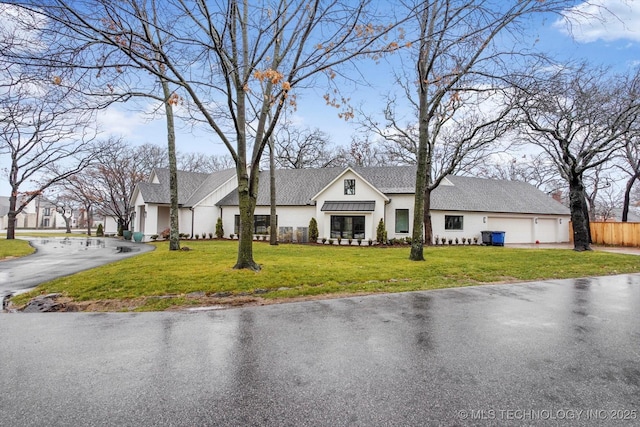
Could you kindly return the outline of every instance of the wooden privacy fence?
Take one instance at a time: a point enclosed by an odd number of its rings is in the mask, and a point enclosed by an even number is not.
[[[618,222],[590,222],[591,237],[594,244],[605,245],[619,246],[636,247],[640,247],[640,223]],[[570,224],[570,237],[572,242],[573,230]]]

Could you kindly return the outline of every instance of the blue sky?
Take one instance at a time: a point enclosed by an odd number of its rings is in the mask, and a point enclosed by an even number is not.
[[[590,0],[590,4],[599,3],[616,15],[608,14],[605,9],[598,13],[601,19],[585,19],[573,14],[570,28],[556,17],[531,22],[529,26],[531,45],[550,53],[559,58],[569,58],[575,60],[588,60],[594,63],[609,65],[620,72],[640,64],[640,0]],[[105,137],[110,134],[122,137],[133,144],[153,143],[162,146],[166,144],[165,124],[161,116],[155,119],[140,111],[146,107],[132,103],[101,112],[99,118],[100,126]],[[290,115],[292,122],[302,127],[319,128],[328,133],[334,145],[347,145],[358,128],[357,119],[347,122],[338,118],[336,109],[325,105],[321,89],[298,94],[299,103],[297,112]],[[199,152],[222,155],[227,153],[226,148],[211,134],[202,131],[194,133],[191,129],[180,127],[177,136],[177,147],[180,152]],[[389,88],[382,87],[360,88],[352,94],[354,105],[366,101],[366,106],[373,113],[382,108],[382,96]],[[0,179],[0,195],[9,195],[7,179],[3,175]],[[575,2],[577,10],[594,13],[586,3]],[[378,75],[376,81],[392,80],[386,78],[383,66],[375,70]]]

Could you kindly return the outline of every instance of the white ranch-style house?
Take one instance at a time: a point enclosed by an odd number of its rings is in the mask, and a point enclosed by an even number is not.
[[[277,211],[278,233],[281,241],[307,241],[309,223],[312,217],[318,221],[319,238],[335,239],[342,236],[344,245],[347,239],[375,240],[378,223],[383,219],[389,239],[411,237],[412,229],[415,179],[416,171],[415,166],[394,167],[360,167],[309,169],[284,169],[276,171]],[[455,176],[448,176],[432,194],[431,209],[434,236],[448,239],[481,239],[482,231],[505,231],[505,243],[560,243],[569,241],[570,212],[568,208],[531,185],[522,182]],[[225,237],[238,234],[239,214],[235,168],[207,174],[179,172],[179,231],[190,235],[215,233],[217,218],[222,218]],[[167,169],[155,169],[148,182],[139,182],[132,196],[134,207],[134,230],[143,232],[146,239],[169,227],[169,174]],[[262,171],[254,219],[254,234],[269,233],[270,205],[269,171]]]

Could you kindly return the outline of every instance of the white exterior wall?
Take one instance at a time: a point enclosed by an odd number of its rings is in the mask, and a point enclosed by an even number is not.
[[[179,208],[178,219],[179,225],[178,223],[179,232],[188,234],[192,237],[194,231],[192,228],[192,213],[191,209],[187,208]],[[167,227],[169,227],[170,222],[170,218],[168,216]],[[194,221],[194,227],[197,232],[197,228]],[[193,218],[195,222],[195,215]]]
[[[315,200],[316,202],[315,213],[318,224],[319,238],[330,238],[331,232],[331,216],[365,216],[365,235],[364,240],[370,239],[375,240],[376,236],[376,228],[380,219],[384,219],[385,213],[385,204],[387,201],[386,197],[374,188],[367,182],[350,170],[347,170],[317,196]],[[375,207],[374,211],[343,211],[345,212],[333,211],[330,212],[321,210],[326,201],[356,202],[365,201],[375,201]],[[355,195],[344,195],[344,181],[347,179],[355,179]]]
[[[461,243],[462,238],[472,239],[476,236],[481,243],[481,232],[486,230],[497,231],[505,231],[505,243],[534,243],[538,241],[542,243],[563,243],[569,241],[569,227],[570,215],[501,214],[481,212],[440,211],[432,210],[431,215],[434,239],[436,237],[455,240],[456,236]],[[412,194],[392,194],[386,208],[385,221],[388,238],[412,237],[414,198]],[[395,233],[395,221],[396,209],[409,209],[409,233]],[[445,230],[445,215],[463,216],[463,230]]]
[[[207,234],[211,233],[215,233],[215,228],[217,219],[219,215],[219,209],[214,206],[199,206],[194,208],[194,229],[192,235],[195,233],[201,236],[203,232]]]
[[[118,227],[117,218],[113,217],[114,216],[105,215],[105,218],[103,226],[103,230],[105,234],[116,234],[118,230]],[[62,223],[64,226],[64,219]]]
[[[413,194],[392,194],[394,195],[389,195],[390,201],[386,206],[384,220],[388,238],[404,238],[412,236],[413,229],[414,207],[414,198]],[[396,209],[409,209],[409,233],[396,233]],[[375,239],[375,229],[374,231],[374,241]],[[375,225],[377,229],[377,221]]]
[[[160,228],[158,221],[158,206],[153,204],[145,206],[146,212],[146,217],[144,223],[144,229],[140,230],[144,232],[146,238],[152,235],[158,234],[162,231]]]
[[[292,227],[294,232],[298,228],[308,227],[311,218],[315,216],[315,206],[281,206],[277,207],[278,227]],[[222,212],[223,226],[225,238],[228,238],[231,233],[237,234],[234,229],[235,225],[235,216],[239,214],[239,208],[228,206],[222,208]],[[270,206],[257,206],[253,215],[270,215]]]
[[[486,213],[472,212],[446,211],[432,211],[431,214],[434,239],[439,238],[452,239],[454,242],[457,237],[461,244],[462,238],[471,239],[477,237],[479,242],[481,242],[481,230],[487,230],[485,221]],[[459,216],[463,216],[463,230],[445,230],[445,215]]]

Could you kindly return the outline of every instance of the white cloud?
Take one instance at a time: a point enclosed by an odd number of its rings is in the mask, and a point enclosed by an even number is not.
[[[148,116],[141,112],[136,112],[123,109],[116,106],[111,106],[105,110],[99,111],[97,119],[99,127],[101,131],[110,135],[119,136],[136,139],[142,135],[149,134],[144,129],[150,127]]]
[[[602,40],[608,42],[620,40],[640,41],[640,1],[634,0],[591,0],[572,7],[564,12],[565,19],[556,21],[554,26],[566,34],[570,35],[578,42],[587,43]]]

